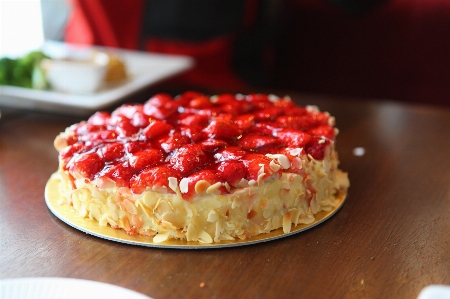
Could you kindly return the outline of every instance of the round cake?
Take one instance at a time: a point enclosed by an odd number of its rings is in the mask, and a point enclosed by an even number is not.
[[[332,210],[337,204],[336,193],[347,190],[349,183],[347,174],[338,169],[338,156],[334,146],[337,133],[334,117],[314,106],[298,107],[289,97],[261,94],[225,94],[210,96],[195,91],[189,91],[175,97],[163,93],[155,95],[144,103],[122,105],[112,112],[97,112],[85,121],[70,126],[55,138],[55,147],[59,152],[59,192],[61,196],[60,204],[72,205],[80,216],[96,220],[100,225],[123,229],[127,234],[149,236],[155,244],[174,239],[205,243],[246,239],[281,228],[285,234],[299,224],[313,223],[318,212]]]

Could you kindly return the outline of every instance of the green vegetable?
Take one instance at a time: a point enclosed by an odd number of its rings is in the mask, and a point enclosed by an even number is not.
[[[0,85],[10,85],[30,88],[34,87],[34,80],[36,80],[36,87],[42,88],[46,88],[47,84],[43,82],[39,75],[34,75],[36,67],[37,68],[41,69],[35,72],[43,72],[40,66],[41,59],[48,58],[42,51],[33,51],[28,53],[22,57],[15,59],[4,57],[0,59]],[[36,79],[32,80],[34,76]]]

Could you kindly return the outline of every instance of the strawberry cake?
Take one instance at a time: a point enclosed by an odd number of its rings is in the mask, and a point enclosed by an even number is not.
[[[349,183],[346,174],[338,169],[338,156],[334,146],[337,133],[333,117],[314,106],[298,107],[287,97],[262,94],[225,94],[210,96],[195,91],[189,91],[175,97],[161,93],[140,104],[124,104],[112,112],[97,112],[86,120],[71,126],[55,138],[55,147],[59,152],[59,184],[60,204],[72,205],[80,216],[98,221],[99,225],[122,229],[128,234],[148,236],[155,243],[178,239],[190,242],[211,243],[238,240],[247,240],[253,236],[279,229],[286,233],[299,224],[313,223],[319,211],[331,211],[337,204],[337,193],[347,190]]]

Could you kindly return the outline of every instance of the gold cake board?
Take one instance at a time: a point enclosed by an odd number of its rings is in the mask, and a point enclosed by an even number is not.
[[[338,194],[337,198],[340,203],[330,211],[321,211],[315,215],[315,221],[309,224],[299,224],[291,229],[291,232],[284,234],[282,228],[269,232],[271,233],[262,234],[243,240],[238,239],[231,241],[222,241],[218,243],[207,244],[182,240],[170,240],[160,243],[154,243],[151,237],[139,235],[129,235],[124,231],[120,229],[114,229],[109,226],[100,226],[96,220],[80,217],[71,205],[59,205],[60,197],[58,185],[59,181],[58,176],[52,175],[48,181],[45,188],[45,200],[48,207],[55,216],[70,226],[81,231],[94,236],[112,241],[134,245],[161,248],[190,249],[202,249],[232,247],[248,245],[269,241],[290,236],[297,233],[307,230],[325,221],[335,214],[341,207],[344,204],[347,193],[343,191]]]

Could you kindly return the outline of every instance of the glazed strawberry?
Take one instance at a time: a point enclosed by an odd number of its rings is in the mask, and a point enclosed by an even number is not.
[[[200,95],[191,99],[188,106],[192,108],[199,109],[203,109],[212,107],[213,105],[208,97],[204,95]]]
[[[130,137],[138,133],[139,132],[139,128],[138,128],[133,125],[132,124],[130,119],[124,118],[117,124],[116,130],[119,135],[119,136],[126,137]]]
[[[114,181],[115,182],[117,187],[128,187],[129,185],[130,180],[134,173],[134,169],[129,166],[128,162],[124,162],[120,163],[106,166],[102,171],[98,173],[96,177],[99,178],[108,178]]]
[[[250,94],[246,96],[246,100],[252,104],[256,109],[263,109],[268,108],[273,106],[273,103],[269,101],[269,99],[268,95],[264,94]]]
[[[227,144],[225,141],[217,139],[208,139],[200,142],[199,143],[201,146],[203,151],[208,152],[215,152],[218,150],[227,146]]]
[[[230,186],[237,187],[239,182],[244,178],[245,178],[247,171],[245,166],[241,161],[229,160],[228,161],[224,161],[219,163],[216,168],[218,172],[219,172],[221,176]]]
[[[119,116],[124,117],[130,119],[137,113],[142,113],[143,111],[143,106],[141,105],[128,104],[124,104],[112,112],[111,117],[117,117]]]
[[[299,115],[295,115],[293,116],[282,116],[278,117],[276,121],[283,127],[293,129],[304,131],[311,129],[319,125],[321,123],[317,119],[310,115],[305,115],[297,116]]]
[[[278,116],[282,115],[284,113],[284,109],[283,108],[275,107],[270,107],[268,108],[262,109],[254,113],[256,121],[260,122],[263,121],[274,121],[276,120]]]
[[[234,122],[238,125],[239,129],[243,132],[249,129],[254,125],[255,121],[255,115],[253,114],[245,114],[237,116],[234,118]]]
[[[245,150],[252,151],[257,151],[261,150],[265,148],[273,147],[277,147],[280,143],[279,140],[271,136],[262,135],[249,133],[250,134],[244,134],[238,141],[238,146]]]
[[[77,153],[81,153],[84,150],[86,150],[86,146],[80,143],[77,143],[66,147],[59,152],[59,156],[60,158],[63,162],[65,164],[69,163],[70,159]]]
[[[87,122],[93,125],[106,126],[108,123],[108,121],[111,116],[112,115],[108,112],[104,111],[100,111],[95,113],[90,117],[89,118]]]
[[[188,107],[191,100],[198,97],[203,96],[203,94],[199,92],[195,91],[187,91],[176,97],[176,102],[182,107]]]
[[[246,113],[252,110],[253,106],[251,104],[244,100],[237,100],[233,95],[229,95],[224,97],[222,95],[218,96],[216,100],[215,105],[219,105],[221,110],[225,113],[229,113],[233,115],[237,115],[241,114]]]
[[[134,194],[140,194],[148,188],[152,189],[152,186],[161,187],[166,187],[168,193],[174,193],[174,191],[170,189],[169,184],[169,178],[176,178],[178,181],[179,177],[178,172],[169,167],[165,165],[153,167],[144,170],[130,179],[130,188]]]
[[[164,157],[162,152],[160,150],[152,148],[148,149],[131,154],[131,155],[129,159],[129,164],[136,172],[145,168],[154,166],[159,163],[161,163]]]
[[[182,176],[186,176],[203,167],[207,161],[207,156],[203,151],[201,146],[197,144],[187,144],[175,150],[174,154],[170,157],[169,161],[172,166],[174,170],[178,171]]]
[[[90,141],[90,142],[94,141],[98,141],[102,140],[102,141],[106,140],[116,141],[118,136],[118,135],[117,131],[113,130],[104,130],[100,131],[92,132],[80,137],[79,139],[85,141]]]
[[[77,172],[86,178],[93,179],[95,175],[104,167],[104,163],[97,153],[93,152],[94,153],[88,153],[82,154],[76,157],[75,158],[72,165],[69,168],[72,173]]]
[[[290,98],[281,98],[273,102],[273,105],[276,107],[283,108],[287,115],[292,109],[300,108],[304,110],[306,114],[306,109],[302,108],[303,107],[298,107],[292,102]]]
[[[127,153],[134,153],[151,147],[151,144],[144,141],[127,141],[129,142],[125,143],[125,149]]]
[[[207,126],[209,121],[209,117],[205,115],[194,114],[190,114],[180,120],[179,122],[181,125],[188,126]]]
[[[230,121],[228,121],[224,119],[215,119],[211,121],[211,123],[204,130],[204,131],[207,135],[209,138],[228,139],[235,138],[239,136],[240,132],[239,127],[234,123]]]
[[[324,159],[325,151],[326,147],[330,145],[330,140],[316,137],[313,137],[309,143],[307,144],[305,148],[307,153],[317,160],[322,160]]]
[[[113,143],[105,144],[104,146],[99,149],[97,153],[98,153],[101,158],[106,162],[117,160],[123,157],[125,153],[125,147],[123,143],[119,142],[115,142]]]
[[[210,186],[221,182],[221,178],[216,171],[210,170],[201,170],[185,178],[180,181],[180,190],[182,195],[184,199],[188,199],[192,198],[196,194],[202,194],[206,192]],[[220,193],[225,193],[226,191],[225,187],[219,185],[216,191]]]
[[[180,132],[176,131],[171,133],[169,136],[161,138],[158,141],[159,145],[164,152],[166,153],[170,153],[175,150],[186,144],[189,144],[191,141],[189,137],[185,136]]]
[[[190,125],[192,126],[180,126],[180,130],[182,135],[187,137],[193,142],[197,142],[204,139],[204,134],[202,130],[204,128],[200,126]]]
[[[288,116],[303,116],[308,114],[307,109],[303,107],[299,107],[293,106],[295,107],[288,107],[290,108],[285,110],[285,115]]]
[[[335,133],[334,128],[331,127],[327,125],[322,125],[315,128],[308,130],[307,133],[313,136],[323,136],[329,139],[333,140],[335,136]]]
[[[275,137],[279,139],[282,145],[286,147],[303,147],[308,143],[311,138],[312,137],[308,134],[298,130],[290,129],[282,129],[278,131],[277,131],[275,135]]]
[[[178,107],[178,103],[176,103],[170,95],[164,94],[157,94],[151,98],[144,104],[143,108],[143,112],[153,118],[161,120],[168,117],[177,111]]]
[[[261,123],[257,123],[252,127],[251,127],[249,131],[251,132],[269,136],[274,134],[281,129],[279,123],[273,122],[259,122]]]
[[[136,112],[131,118],[131,124],[136,127],[140,128],[144,128],[148,126],[151,121],[153,121],[155,120],[148,115],[147,115],[142,112],[138,111],[140,112]]]
[[[263,174],[262,179],[268,178],[273,175],[280,177],[282,172],[281,168],[275,171],[270,167],[271,159],[262,154],[248,154],[243,157],[242,160],[247,169],[247,173],[245,178],[250,181],[253,180],[257,181],[261,174]]]
[[[172,130],[173,126],[163,121],[155,120],[151,122],[150,122],[148,126],[142,130],[142,135],[149,139],[152,139],[168,133]]]
[[[247,152],[239,147],[235,146],[230,146],[218,151],[214,156],[216,162],[222,161],[237,160],[241,159],[243,156],[247,154]]]
[[[77,136],[82,136],[90,133],[99,131],[106,130],[106,126],[102,125],[95,125],[90,123],[84,122],[80,123],[80,124],[72,126],[71,129]]]

